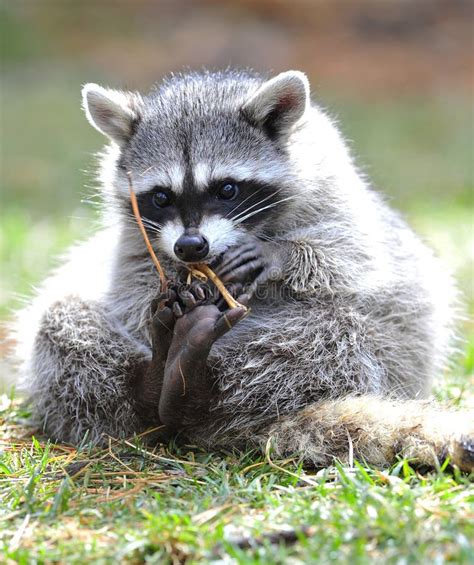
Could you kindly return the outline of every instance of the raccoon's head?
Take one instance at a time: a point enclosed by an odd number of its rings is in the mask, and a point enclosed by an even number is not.
[[[132,221],[126,172],[130,172],[144,224],[154,245],[176,261],[193,263],[210,261],[249,232],[260,238],[273,237],[278,230],[277,219],[292,204],[297,184],[286,149],[289,136],[310,105],[308,80],[302,72],[289,71],[267,80],[253,74],[232,71],[220,73],[195,73],[175,76],[164,82],[147,96],[106,89],[94,84],[87,84],[83,90],[84,107],[90,123],[113,142],[107,168],[108,180],[128,222]]]

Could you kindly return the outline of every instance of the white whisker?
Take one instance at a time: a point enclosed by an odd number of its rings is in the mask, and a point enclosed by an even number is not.
[[[237,214],[233,217],[230,219],[233,221],[237,220],[240,216],[244,215],[251,210],[257,206],[263,203],[271,198],[283,190],[284,189],[280,188],[256,203],[248,207],[244,210]]]
[[[264,233],[257,233],[256,236],[259,239],[270,242],[277,242],[277,239],[268,235]]]
[[[263,186],[254,193],[251,194],[241,202],[229,212],[227,213],[225,217],[227,218],[230,215],[243,205],[244,203],[257,194],[262,191],[265,187]]]
[[[262,208],[253,211],[245,216],[241,217],[236,221],[234,222],[236,226],[237,225],[248,219],[253,216],[265,210],[273,207],[283,202],[291,200],[297,197],[297,195],[294,195],[280,200],[276,202],[270,204]]]
[[[144,225],[145,226],[149,229],[155,233],[159,233],[162,227],[162,225],[149,219],[142,216],[141,217],[142,221]],[[135,221],[136,224],[136,219],[134,215],[129,213],[128,212],[127,217],[130,219]]]
[[[156,229],[158,230],[162,228],[162,224],[160,224],[154,221],[147,218],[142,217],[142,219],[143,223],[152,229]]]

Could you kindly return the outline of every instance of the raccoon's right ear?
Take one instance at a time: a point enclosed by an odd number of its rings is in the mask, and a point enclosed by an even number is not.
[[[304,113],[306,109],[310,104],[310,91],[309,82],[305,74],[299,71],[287,71],[280,74],[264,83],[242,107],[242,112],[249,122],[254,124],[263,129],[272,137],[285,133]]]
[[[140,118],[140,110],[143,103],[141,96],[137,93],[125,92],[105,88],[93,83],[89,83],[82,88],[83,106],[87,118],[92,126],[118,144],[121,145],[127,141],[131,136],[134,130],[136,124]]]

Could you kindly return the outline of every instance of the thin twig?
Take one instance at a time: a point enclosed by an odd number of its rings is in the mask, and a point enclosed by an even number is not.
[[[145,229],[139,210],[137,199],[133,187],[131,176],[131,172],[127,170],[127,177],[128,179],[130,196],[133,212],[141,232],[147,248],[153,262],[158,271],[161,282],[161,290],[166,292],[167,286],[167,279],[163,269],[152,247]]]
[[[270,454],[271,448],[272,437],[269,437],[266,444],[265,451],[265,458],[268,464],[273,468],[278,470],[299,480],[300,481],[304,482],[310,486],[316,486],[319,484],[308,477],[297,474],[276,464],[271,458]]]
[[[201,272],[212,281],[222,295],[224,299],[230,308],[242,308],[246,311],[249,309],[244,305],[235,300],[218,277],[207,264],[197,264],[196,266],[197,270]]]

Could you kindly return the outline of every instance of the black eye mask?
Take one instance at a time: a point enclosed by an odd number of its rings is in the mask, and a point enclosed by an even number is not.
[[[268,224],[270,219],[274,219],[283,212],[288,196],[288,190],[268,184],[254,181],[246,181],[236,182],[232,180],[214,181],[205,192],[193,189],[177,195],[165,187],[155,187],[148,191],[137,194],[137,200],[142,217],[152,222],[156,232],[165,223],[181,218],[184,227],[198,227],[204,215],[210,216],[214,215],[221,216],[238,225],[253,227]],[[132,212],[129,204],[127,211]]]

